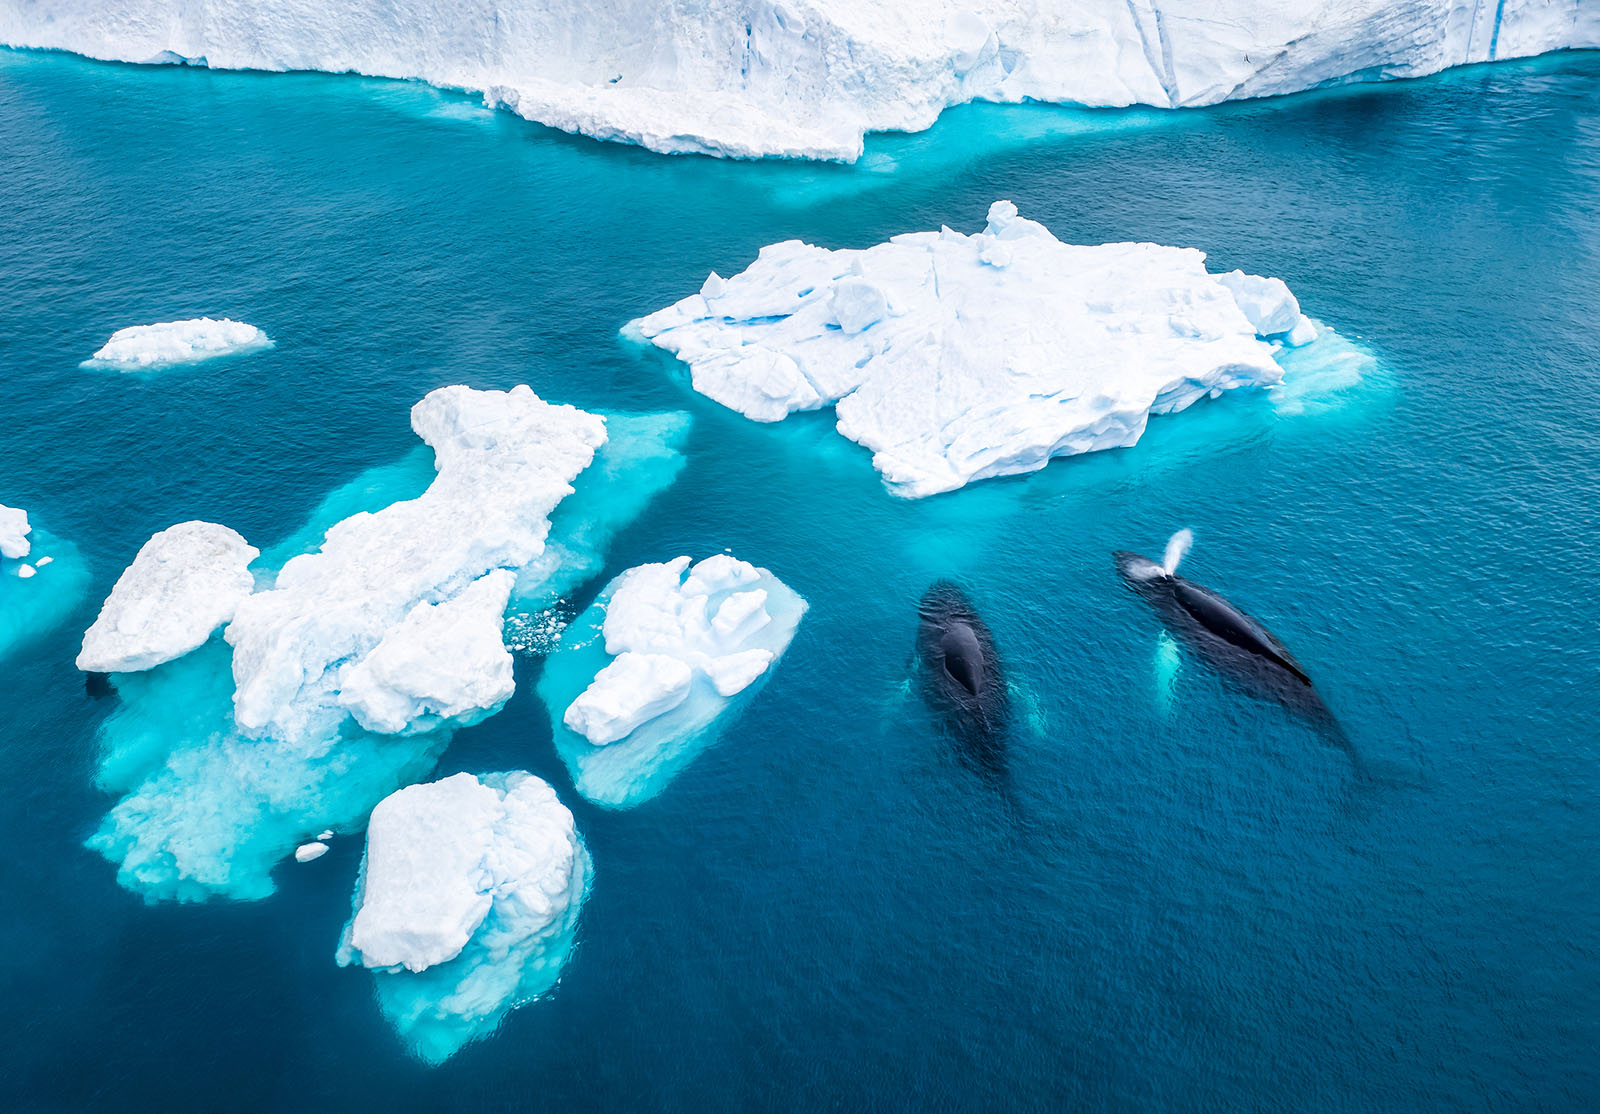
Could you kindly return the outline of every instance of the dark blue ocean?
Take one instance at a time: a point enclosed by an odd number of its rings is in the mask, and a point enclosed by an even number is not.
[[[954,110],[928,134],[873,137],[856,167],[666,157],[562,135],[415,83],[102,65],[60,56],[0,52],[0,498],[76,549],[58,608],[0,659],[0,1108],[10,1111],[715,1110],[1582,1111],[1600,1108],[1600,327],[1600,55],[1580,54],[1179,114],[987,106]],[[119,697],[91,698],[71,661],[101,599],[148,535],[185,518],[225,522],[265,549],[298,531],[329,491],[412,452],[410,404],[445,383],[534,390],[587,408],[692,413],[683,473],[617,538],[574,610],[631,564],[728,549],[779,574],[811,603],[792,647],[748,710],[659,796],[628,811],[601,810],[575,793],[536,691],[542,660],[518,658],[518,693],[500,714],[454,737],[437,772],[527,769],[549,780],[576,815],[596,871],[572,958],[557,989],[436,1068],[410,1057],[376,1008],[371,975],[334,965],[362,843],[341,837],[322,861],[280,866],[265,900],[146,904],[85,841],[116,799],[96,786],[103,724]],[[617,330],[787,237],[854,248],[942,224],[973,232],[997,197],[1074,243],[1134,239],[1204,248],[1212,267],[1282,276],[1309,312],[1371,355],[1370,373],[1336,405],[1286,417],[1259,398],[1231,397],[1152,423],[1144,444],[915,503],[894,498],[825,414],[760,427],[693,394],[671,358],[627,344]],[[1153,553],[1181,526],[1197,535],[1183,571],[1261,617],[1300,658],[1343,728],[1346,746],[1187,658],[1161,664],[1158,620],[1115,576],[1113,549]],[[992,629],[1018,700],[1001,783],[965,764],[910,684],[918,597],[945,575],[962,582]],[[78,368],[117,327],[206,314],[259,324],[277,347],[232,361],[134,376]]]

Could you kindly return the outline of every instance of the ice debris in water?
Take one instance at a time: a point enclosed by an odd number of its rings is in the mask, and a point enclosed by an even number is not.
[[[100,787],[121,796],[88,844],[119,864],[119,881],[150,899],[258,898],[272,892],[271,868],[322,829],[358,830],[374,803],[397,788],[427,775],[454,729],[492,714],[512,692],[511,658],[503,645],[500,616],[519,591],[542,600],[549,580],[568,590],[603,560],[598,550],[676,474],[687,420],[681,415],[617,415],[609,422],[627,434],[612,452],[601,417],[541,401],[526,386],[505,392],[452,387],[435,391],[413,409],[413,425],[435,449],[437,472],[429,483],[421,464],[382,465],[333,494],[287,547],[275,548],[263,566],[285,562],[271,584],[240,601],[223,637],[143,673],[113,673],[121,703],[103,725]],[[549,547],[559,547],[564,563],[529,576]],[[565,497],[570,503],[554,520],[549,512]]]
[[[101,59],[271,70],[321,70],[426,80],[445,87],[483,91],[485,100],[552,127],[664,151],[855,159],[865,132],[928,128],[948,106],[975,100],[1166,108],[1285,93],[1361,79],[1421,76],[1450,66],[1600,44],[1600,18],[1585,0],[1514,0],[1469,4],[1459,0],[1344,0],[1340,4],[1213,0],[1198,4],[1089,0],[1053,4],[1008,0],[780,0],[646,4],[633,0],[457,0],[273,0],[268,4],[227,0],[117,0],[35,0],[0,4],[0,43],[70,50]]]
[[[328,845],[324,842],[318,840],[298,846],[295,850],[294,856],[297,862],[304,863],[312,861],[321,857],[329,850]]]
[[[30,642],[56,629],[77,606],[87,587],[89,572],[75,547],[33,524],[22,511],[0,506],[0,661]]]
[[[256,326],[233,320],[202,318],[127,327],[114,332],[106,344],[81,365],[86,368],[105,368],[122,371],[149,370],[203,361],[272,347],[272,341]]]
[[[874,451],[874,465],[897,495],[922,496],[958,488],[975,479],[1037,470],[1051,458],[1136,443],[1151,414],[1167,414],[1233,388],[1278,385],[1284,374],[1273,353],[1306,323],[1285,283],[1243,274],[1211,275],[1197,250],[1138,243],[1079,246],[1062,243],[1006,200],[992,204],[984,232],[968,236],[948,230],[900,235],[871,249],[831,251],[792,240],[767,246],[748,269],[627,327],[688,364],[694,389],[758,421],[778,421],[793,412],[835,405],[838,432]]]
[[[632,568],[613,580],[593,606],[565,629],[559,649],[548,659],[538,688],[550,711],[556,742],[579,790],[590,800],[613,807],[627,807],[654,796],[713,739],[713,727],[741,694],[748,694],[785,651],[806,609],[805,601],[769,572],[724,554],[691,565],[688,557]]]
[[[79,669],[92,672],[128,672],[148,669],[193,651],[232,618],[239,603],[254,590],[254,580],[248,566],[260,553],[235,531],[213,523],[194,521],[177,524],[150,537],[118,580],[93,625],[87,631],[76,663]]]
[[[490,1033],[509,1010],[543,995],[555,985],[572,949],[576,922],[591,879],[589,861],[572,816],[547,783],[523,771],[476,776],[463,772],[431,783],[407,787],[388,796],[372,811],[353,913],[337,953],[338,963],[372,968],[381,1009],[411,1050],[427,1063],[441,1062],[470,1040]]]

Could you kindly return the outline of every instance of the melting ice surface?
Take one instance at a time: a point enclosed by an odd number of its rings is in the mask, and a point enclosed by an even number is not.
[[[750,698],[787,647],[806,609],[805,601],[766,570],[721,554],[689,566],[689,557],[635,567],[615,578],[592,606],[567,627],[537,687],[550,713],[556,745],[578,788],[592,802],[616,808],[630,807],[655,796],[715,738],[715,729],[730,718],[735,706]]]
[[[569,590],[603,559],[597,550],[676,475],[685,415],[614,415],[618,440],[598,450],[593,474],[584,471],[547,539],[538,520],[522,520],[497,538],[527,538],[518,554],[534,554],[508,570],[479,569],[476,577],[445,551],[419,548],[420,529],[373,542],[372,525],[393,512],[414,520],[414,504],[432,489],[425,451],[372,470],[332,493],[288,542],[269,550],[261,564],[294,568],[290,550],[330,554],[318,539],[365,526],[356,558],[394,559],[384,544],[410,561],[406,575],[464,579],[455,594],[423,589],[416,605],[394,604],[391,624],[371,626],[371,611],[350,612],[362,589],[359,576],[300,617],[278,605],[288,633],[273,644],[278,655],[289,654],[297,687],[264,704],[260,725],[244,730],[235,711],[241,655],[216,638],[196,652],[143,673],[113,675],[122,703],[103,725],[100,788],[121,796],[88,844],[119,864],[118,881],[151,899],[257,898],[272,893],[271,868],[319,830],[359,828],[374,803],[396,788],[427,775],[455,729],[493,712],[510,693],[509,657],[502,645],[501,616],[512,593],[513,571],[537,560],[546,544],[566,555],[561,570],[549,569],[550,589]],[[561,499],[515,470],[495,481],[516,487],[511,497]],[[541,607],[549,603],[545,579],[530,576],[518,591]],[[343,633],[346,661],[326,642],[307,644],[299,632]],[[462,535],[471,560],[485,560],[485,550]],[[365,654],[354,631],[368,628]],[[398,575],[377,586],[393,593]],[[286,575],[262,575],[282,586]],[[473,424],[480,441],[488,427]]]
[[[372,811],[353,913],[337,952],[338,963],[372,968],[379,1006],[411,1051],[428,1063],[441,1062],[467,1042],[491,1032],[508,1011],[551,990],[572,949],[578,916],[589,886],[592,868],[571,814],[546,782],[523,771],[476,776],[463,772],[430,784],[408,786],[386,797]]]
[[[1003,200],[991,205],[985,230],[969,237],[952,231],[906,234],[869,249],[832,251],[791,240],[768,246],[747,270],[726,281],[713,272],[700,292],[627,327],[688,364],[695,389],[754,420],[777,421],[794,412],[835,405],[839,433],[873,450],[873,464],[896,493],[917,497],[959,488],[972,480],[1037,470],[1054,457],[1133,445],[1152,414],[1170,414],[1235,388],[1278,385],[1284,376],[1274,351],[1313,342],[1318,333],[1283,282],[1241,273],[1210,275],[1202,252],[1149,244],[1067,245]]]
[[[200,318],[127,327],[117,330],[102,348],[81,365],[86,368],[102,368],[120,371],[143,371],[199,362],[272,347],[272,341],[256,326],[228,319]]]

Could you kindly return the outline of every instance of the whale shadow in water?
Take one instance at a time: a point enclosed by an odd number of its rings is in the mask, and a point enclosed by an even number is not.
[[[1356,774],[1366,776],[1365,764],[1303,668],[1283,644],[1265,626],[1209,588],[1179,576],[1168,567],[1131,552],[1117,551],[1113,556],[1117,568],[1128,587],[1153,608],[1168,631],[1227,684],[1254,697],[1275,702],[1315,729],[1320,738],[1346,752]],[[1176,561],[1169,550],[1168,565],[1175,567]]]
[[[950,580],[939,580],[924,594],[919,606],[919,624],[916,642],[918,673],[924,698],[952,739],[958,759],[995,788],[1008,789],[1007,737],[1012,713],[1009,689],[993,636],[962,589]]]

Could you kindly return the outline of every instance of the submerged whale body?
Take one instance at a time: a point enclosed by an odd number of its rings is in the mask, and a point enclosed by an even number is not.
[[[962,590],[951,581],[942,580],[934,584],[921,599],[917,650],[925,697],[961,745],[963,757],[988,772],[998,774],[1004,767],[1004,734],[1010,717],[1007,687],[991,633]]]
[[[1280,640],[1255,619],[1212,590],[1175,574],[1177,556],[1170,552],[1167,566],[1127,551],[1114,553],[1115,564],[1127,585],[1156,611],[1165,626],[1197,655],[1228,680],[1256,694],[1274,699],[1314,724],[1337,733],[1337,724],[1317,693],[1308,674]]]

